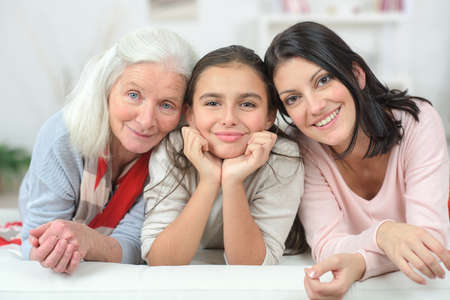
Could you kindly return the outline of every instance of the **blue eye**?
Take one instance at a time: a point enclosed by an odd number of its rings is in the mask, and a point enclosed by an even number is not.
[[[134,91],[128,93],[129,98],[131,98],[133,100],[137,100],[139,98],[139,94],[136,92],[132,92]]]
[[[167,110],[174,108],[172,107],[174,106],[166,102],[162,102],[164,103],[160,103],[162,104],[160,105],[162,109]]]

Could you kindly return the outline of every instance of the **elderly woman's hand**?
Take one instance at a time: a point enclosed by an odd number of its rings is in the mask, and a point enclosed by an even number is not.
[[[55,220],[42,225],[30,231],[30,242],[33,247],[30,254],[30,259],[38,261],[44,267],[50,268],[56,272],[72,273],[77,267],[81,259],[83,259],[90,247],[89,231],[86,225],[71,221],[63,220]]]
[[[442,261],[448,270],[450,270],[450,254],[448,250],[426,230],[420,227],[404,223],[399,223],[387,221],[380,226],[377,232],[376,238],[378,246],[382,249],[392,262],[405,274],[412,280],[420,284],[425,284],[427,281],[410,267],[413,266],[427,277],[432,279],[436,277],[444,278],[445,274],[444,270],[440,265],[438,259]]]

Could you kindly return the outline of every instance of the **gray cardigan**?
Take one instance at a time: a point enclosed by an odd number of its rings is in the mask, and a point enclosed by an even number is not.
[[[68,131],[65,124],[62,111],[60,111],[47,120],[40,130],[33,150],[31,163],[28,171],[25,176],[19,191],[19,208],[23,225],[21,236],[22,240],[22,254],[25,259],[29,259],[31,246],[28,240],[29,230],[56,219],[71,220],[75,214],[79,202],[81,181],[83,170],[83,158],[75,151],[71,145]],[[130,263],[134,264],[141,263],[140,254],[140,233],[144,217],[144,201],[141,193],[134,205],[110,235],[119,242],[122,249],[122,263]]]

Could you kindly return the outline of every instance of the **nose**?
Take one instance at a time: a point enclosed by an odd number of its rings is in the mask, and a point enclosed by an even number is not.
[[[144,101],[141,107],[139,107],[138,114],[136,118],[136,121],[141,125],[141,129],[144,130],[150,129],[154,125],[156,121],[155,115],[156,105],[152,102],[154,101]]]
[[[234,126],[237,124],[237,118],[236,113],[233,107],[231,105],[230,107],[226,107],[224,113],[223,112],[223,117],[221,123],[222,125],[227,127]]]
[[[326,100],[322,97],[319,95],[311,93],[311,94],[304,96],[309,110],[312,115],[320,115],[323,111],[326,106]]]

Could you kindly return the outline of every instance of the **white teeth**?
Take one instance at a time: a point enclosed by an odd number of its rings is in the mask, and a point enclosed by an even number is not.
[[[315,123],[314,125],[318,127],[322,127],[326,125],[332,121],[337,115],[340,111],[340,108],[334,111],[334,112],[324,119],[319,122]]]

